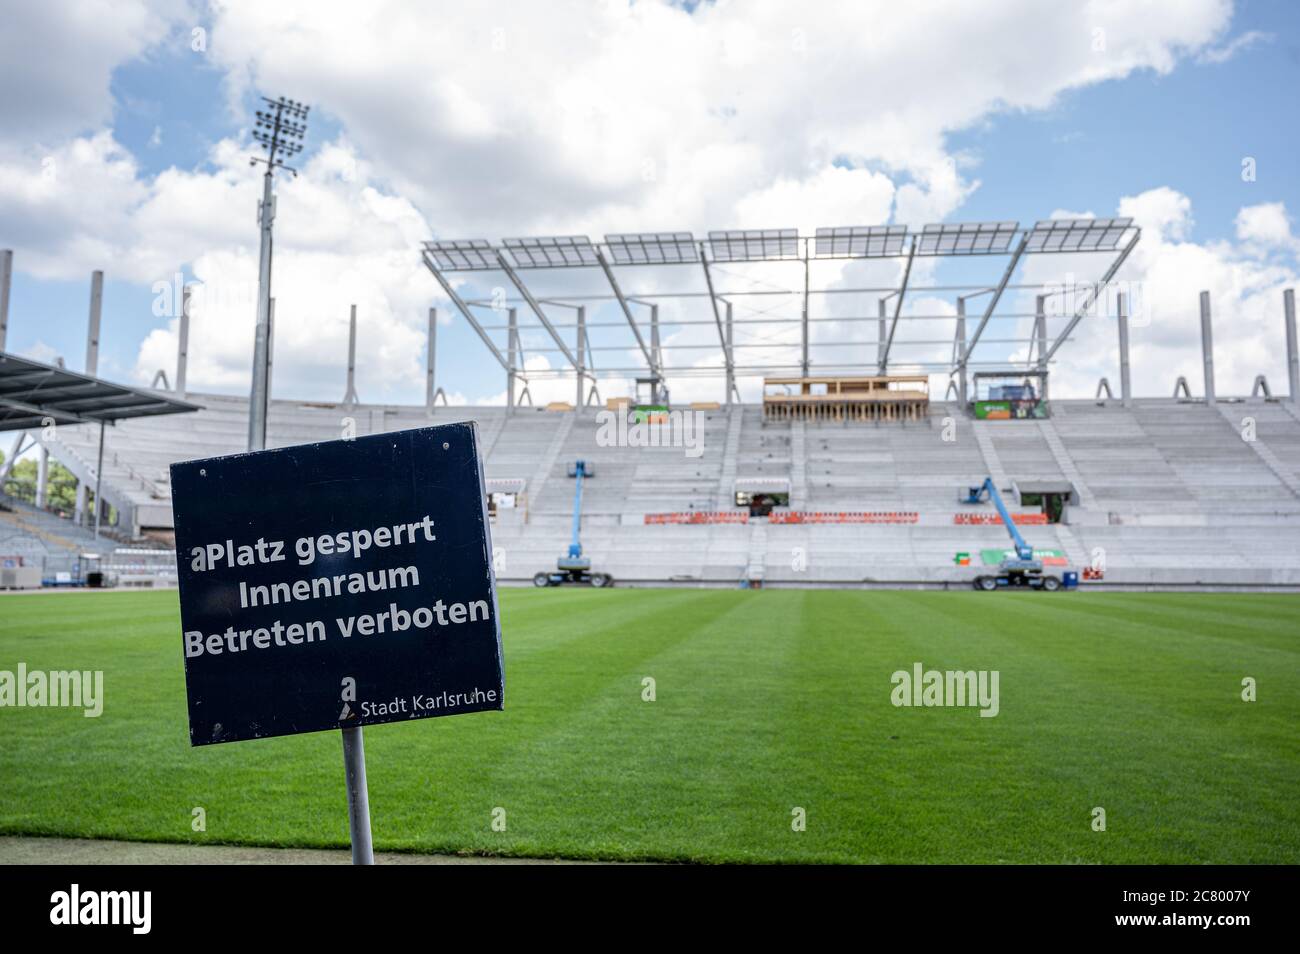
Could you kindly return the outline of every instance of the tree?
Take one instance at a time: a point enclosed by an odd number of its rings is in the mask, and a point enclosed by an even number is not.
[[[50,459],[47,476],[46,508],[69,516],[74,513],[77,481],[70,471],[57,461]],[[4,486],[4,491],[12,496],[29,504],[35,504],[38,463],[34,458],[25,458],[15,463]],[[94,497],[91,491],[87,499]]]

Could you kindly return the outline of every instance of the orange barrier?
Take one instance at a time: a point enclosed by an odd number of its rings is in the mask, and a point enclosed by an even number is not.
[[[662,513],[648,513],[644,515],[644,523],[648,525],[655,524],[744,524],[749,522],[749,512],[744,509],[734,511],[697,511]]]
[[[773,511],[769,516],[769,521],[774,524],[916,524],[920,515],[916,512],[823,512]]]
[[[1002,523],[1000,516],[996,514],[980,513],[958,513],[954,515],[953,523],[957,525],[998,525]],[[1017,513],[1011,515],[1014,523],[1018,525],[1046,525],[1048,522],[1046,514],[1040,513]]]

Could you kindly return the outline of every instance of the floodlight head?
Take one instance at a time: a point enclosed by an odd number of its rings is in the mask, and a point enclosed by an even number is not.
[[[1132,227],[1132,218],[1094,218],[1039,220],[1028,236],[1026,252],[1078,252],[1115,250],[1127,230]]]
[[[627,265],[666,264],[680,264],[698,262],[699,250],[691,232],[664,232],[659,233],[632,233],[605,235],[605,245],[614,264]]]
[[[442,271],[479,271],[500,268],[493,245],[486,240],[436,240],[424,243],[424,247]]]
[[[587,236],[553,236],[553,237],[503,239],[502,245],[518,268],[546,268],[592,266],[598,264],[595,247]]]
[[[924,226],[918,242],[917,255],[932,256],[1004,254],[1008,252],[1019,227],[1018,222],[1005,221],[1001,222],[941,223]]]
[[[265,161],[268,167],[268,176],[275,168],[285,168],[297,175],[297,171],[285,165],[278,157],[296,155],[303,149],[300,141],[305,138],[306,108],[299,102],[281,96],[277,101],[265,97],[261,97],[267,105],[275,107],[274,113],[261,109],[255,110],[256,122],[252,135],[268,155]],[[299,123],[286,118],[286,114],[298,117],[304,121]]]
[[[894,257],[903,255],[909,230],[903,225],[876,225],[852,227],[822,227],[817,229],[815,235],[815,256],[821,258],[851,258]]]
[[[708,244],[713,261],[728,262],[775,260],[799,258],[797,229],[764,229],[760,230],[729,230],[709,232]]]

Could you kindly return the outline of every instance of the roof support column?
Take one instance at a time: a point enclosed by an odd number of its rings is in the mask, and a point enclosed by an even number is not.
[[[99,270],[92,271],[85,370],[86,375],[96,376],[98,359],[103,292],[103,272]]]
[[[1285,289],[1284,294],[1284,316],[1286,335],[1287,361],[1289,388],[1289,399],[1293,404],[1300,403],[1300,348],[1298,348],[1294,289]]]
[[[877,364],[878,368],[883,367],[885,351],[885,343],[888,332],[888,326],[886,314],[887,310],[885,297],[878,299],[878,313]]]
[[[432,417],[434,410],[436,389],[437,309],[432,307],[428,311],[427,355],[426,380],[426,414]]]
[[[656,403],[663,403],[662,395],[664,391],[663,374],[663,361],[660,340],[659,318],[658,305],[653,303],[650,307],[651,321],[651,346],[655,359],[655,365],[659,370],[659,380],[655,397]]]
[[[1128,306],[1125,294],[1121,293],[1117,295],[1117,320],[1119,344],[1120,376],[1121,399],[1123,406],[1127,407],[1131,405],[1131,386],[1129,344],[1129,327],[1127,310]]]
[[[964,354],[966,338],[965,296],[957,298],[957,313],[954,344],[954,357]],[[958,380],[958,397],[961,408],[966,408],[968,391],[967,370],[965,364],[958,362],[957,366]]]
[[[1045,307],[1046,295],[1037,295],[1035,302],[1035,331],[1037,362],[1037,370],[1045,374],[1040,380],[1042,392],[1039,396],[1041,400],[1046,400],[1048,396],[1048,380],[1046,374],[1048,367],[1046,356],[1048,345]]]
[[[3,248],[0,252],[0,351],[4,350],[6,343],[13,264],[13,250]]]
[[[577,306],[576,311],[576,352],[578,360],[576,367],[576,384],[575,413],[580,412],[584,404],[584,388],[586,376],[586,354],[587,348],[584,306]]]
[[[1208,404],[1214,404],[1216,400],[1213,355],[1212,321],[1210,295],[1209,291],[1202,291],[1199,297],[1201,334],[1203,357],[1205,399]]]
[[[182,306],[179,318],[177,363],[176,367],[175,388],[177,395],[183,399],[186,395],[189,327],[190,319],[191,288],[187,283],[182,289]]]
[[[516,404],[516,366],[519,346],[517,319],[517,309],[512,307],[508,311],[508,336],[507,351],[508,355],[507,378],[507,405],[508,413],[512,411]]]
[[[664,381],[664,365],[660,334],[659,313],[659,304],[635,298],[627,298],[628,303],[640,305],[649,309],[650,315],[650,353],[653,357],[652,369],[657,380],[655,391],[653,398],[656,404],[667,403],[667,391]]]
[[[49,450],[42,444],[38,457],[38,463],[35,492],[35,507],[42,509],[46,506],[46,488],[48,480]]]
[[[701,243],[700,252],[700,258],[705,277],[711,304],[719,337],[724,353],[724,362],[727,367],[733,367],[732,349],[724,330],[722,320],[718,305],[718,300],[713,283],[707,255],[704,250],[704,243]]]
[[[348,355],[347,364],[347,381],[343,404],[350,407],[359,403],[355,385],[355,368],[357,325],[357,306],[353,304],[350,311]]]
[[[728,301],[725,304],[726,356],[727,354],[725,379],[726,397],[725,402],[728,407],[732,404],[732,396],[736,388],[734,363],[731,357],[733,341],[733,314],[732,303]]]
[[[104,503],[101,495],[105,434],[105,421],[101,418],[99,426],[97,464],[95,474],[94,507],[95,512],[94,525],[94,535],[97,540],[100,535],[101,521],[104,509]]]
[[[804,268],[804,288],[801,331],[802,356],[801,360],[802,376],[806,378],[809,374],[810,365],[809,354],[809,302],[810,264],[805,241]]]
[[[1040,371],[1046,367],[1045,356],[1047,348],[1046,334],[1045,295],[1038,295],[1035,299],[1034,340],[1034,349],[1037,355],[1037,367]]]

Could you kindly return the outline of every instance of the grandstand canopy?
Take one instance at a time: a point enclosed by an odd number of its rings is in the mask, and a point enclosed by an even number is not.
[[[94,377],[0,352],[0,432],[40,428],[51,420],[56,424],[112,423],[120,419],[197,411],[199,406],[161,395],[155,392],[122,386]]]
[[[1044,368],[1084,318],[1096,312],[1099,298],[1141,235],[1131,218],[1041,219],[1028,227],[1016,221],[818,227],[812,235],[790,228],[712,230],[702,238],[689,231],[617,233],[600,240],[579,234],[505,239],[438,239],[423,243],[422,261],[513,383],[530,375],[578,378],[577,402],[588,403],[581,382],[600,373],[653,377],[725,375],[730,396],[736,377],[829,374],[948,373],[965,401],[967,369],[1005,368],[1009,360]],[[1059,281],[1013,281],[1022,260],[1060,254],[1099,253],[1110,261],[1090,282],[1074,279],[1075,259],[1059,264]],[[544,370],[525,367],[525,350],[548,357]],[[499,284],[481,273],[499,272],[508,282]],[[1007,290],[1017,304],[999,307]]]

